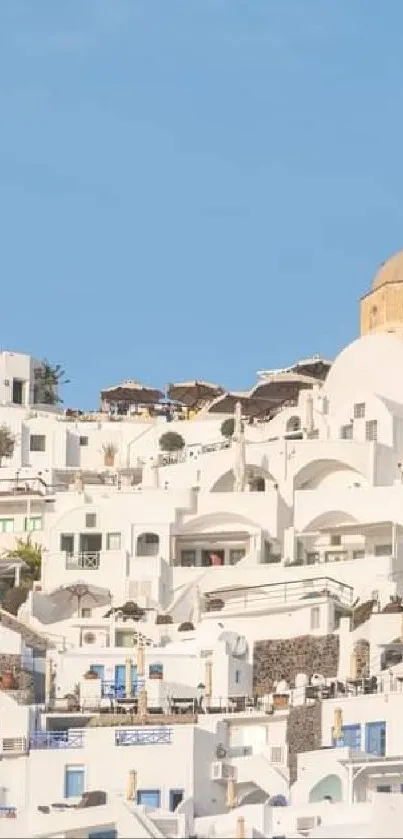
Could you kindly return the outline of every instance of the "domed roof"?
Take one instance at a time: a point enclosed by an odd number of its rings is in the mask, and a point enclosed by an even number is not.
[[[390,283],[394,283],[403,282],[403,250],[393,255],[393,256],[382,264],[375,277],[372,284],[372,290],[373,290]]]
[[[345,348],[337,357],[328,375],[323,388],[323,393],[329,397],[333,410],[345,403],[348,399],[353,398],[361,392],[369,392],[403,405],[403,379],[401,375],[403,368],[403,340],[392,334],[384,333],[367,334],[356,340]]]

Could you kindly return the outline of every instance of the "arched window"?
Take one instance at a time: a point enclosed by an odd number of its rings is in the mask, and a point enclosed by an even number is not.
[[[146,556],[154,556],[158,555],[159,549],[159,535],[154,533],[146,532],[139,535],[137,539],[137,548],[136,552],[137,556],[145,557]]]
[[[329,774],[320,781],[310,790],[309,797],[309,803],[316,803],[324,800],[324,798],[333,802],[341,801],[342,797],[342,785],[340,777],[334,774]]]
[[[291,416],[288,420],[286,426],[286,433],[294,433],[300,431],[301,427],[301,421],[300,417],[295,415],[296,416]]]

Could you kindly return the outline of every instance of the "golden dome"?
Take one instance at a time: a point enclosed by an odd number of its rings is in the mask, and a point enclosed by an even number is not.
[[[380,287],[390,283],[399,283],[403,282],[403,251],[399,251],[381,265],[372,283],[372,290],[378,289]]]

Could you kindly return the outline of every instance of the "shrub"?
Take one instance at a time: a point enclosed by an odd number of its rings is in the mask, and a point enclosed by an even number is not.
[[[194,630],[194,626],[192,622],[188,621],[184,621],[178,628],[178,631],[190,631]]]
[[[179,434],[175,432],[166,432],[160,437],[159,444],[161,449],[165,452],[173,452],[182,450],[184,448],[185,444],[184,438]]]
[[[8,589],[2,601],[1,606],[4,610],[15,616],[18,614],[18,611],[21,606],[27,599],[29,588],[20,586],[22,587],[15,587]]]
[[[233,436],[234,432],[235,425],[235,421],[233,417],[229,417],[222,422],[221,429],[221,433],[223,437],[229,439]]]
[[[4,424],[0,426],[0,467],[2,466],[2,462],[4,458],[10,458],[13,456],[15,444],[15,438],[11,430],[7,425]]]

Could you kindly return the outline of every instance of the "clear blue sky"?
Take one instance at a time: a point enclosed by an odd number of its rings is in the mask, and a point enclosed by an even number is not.
[[[358,333],[358,299],[367,289],[380,261],[403,246],[403,0],[129,0],[0,0],[0,98],[1,346],[63,363],[73,383],[64,392],[66,405],[94,406],[100,389],[129,376],[160,386],[171,380],[202,377],[234,388],[252,386],[257,369],[285,365],[314,351],[332,357]]]

